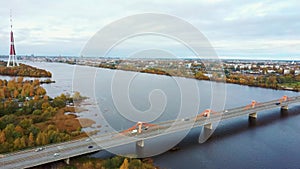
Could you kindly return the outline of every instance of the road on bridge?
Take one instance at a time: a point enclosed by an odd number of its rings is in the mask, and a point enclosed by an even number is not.
[[[38,149],[30,149],[22,151],[6,154],[0,157],[0,163],[1,169],[6,169],[27,168],[70,158],[77,156],[95,152],[105,149],[111,148],[136,142],[140,140],[144,140],[169,134],[190,129],[194,127],[202,126],[219,122],[218,121],[246,115],[254,113],[258,113],[265,110],[272,109],[296,103],[300,103],[300,96],[288,98],[286,101],[279,102],[279,100],[275,100],[261,103],[249,108],[241,107],[225,110],[211,114],[210,116],[204,117],[191,117],[167,121],[156,124],[155,127],[144,130],[140,133],[134,133],[129,132],[127,133],[121,132],[117,133],[115,132],[93,137],[93,139],[88,138],[76,140],[45,146],[43,150],[35,151]],[[125,137],[121,135],[131,136],[129,137]]]

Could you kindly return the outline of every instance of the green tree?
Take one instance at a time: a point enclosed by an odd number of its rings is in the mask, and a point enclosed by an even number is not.
[[[27,145],[26,141],[27,143],[27,139],[26,135],[23,135],[20,140],[20,145],[21,147],[19,148],[25,148]]]
[[[34,110],[32,114],[35,115],[41,115],[42,113],[42,111],[38,109]]]
[[[49,144],[49,139],[47,134],[48,133],[42,132],[42,145],[44,145]]]
[[[20,138],[16,138],[13,143],[14,145],[14,149],[18,149],[22,147],[21,143]]]
[[[55,107],[62,108],[66,106],[66,104],[64,100],[59,97],[56,97],[53,101],[53,107]]]
[[[14,131],[15,127],[14,124],[8,124],[4,130],[6,139],[9,143],[10,142],[14,140]]]
[[[33,124],[32,119],[24,119],[20,121],[19,125],[23,128],[26,129],[24,128],[29,128],[32,124],[32,122]]]

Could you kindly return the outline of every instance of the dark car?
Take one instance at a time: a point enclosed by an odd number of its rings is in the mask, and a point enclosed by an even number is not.
[[[87,147],[89,148],[93,148],[93,146],[91,145],[89,146]]]
[[[274,104],[279,105],[282,103],[278,102]]]

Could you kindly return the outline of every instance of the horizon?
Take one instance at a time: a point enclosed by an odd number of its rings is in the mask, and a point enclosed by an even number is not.
[[[253,59],[255,58],[239,57],[232,57],[228,56],[222,57],[224,56],[219,56],[219,59],[222,60],[227,60],[246,61],[285,61],[290,62],[294,61],[296,62],[300,62],[300,58],[292,59],[285,59],[287,58],[281,59],[273,59],[261,58]],[[56,58],[60,57],[65,58],[83,58],[80,56],[62,55],[59,56],[55,55],[38,55],[34,56],[30,55],[15,55],[18,57],[22,57],[47,58]],[[158,57],[156,58],[142,58],[140,59],[151,60],[159,59],[174,60],[180,59],[185,60],[198,60],[196,59],[203,60],[216,60],[202,57],[184,57],[174,58],[162,57]],[[97,58],[100,59],[125,59],[131,60],[129,59],[134,59],[136,58],[132,58],[120,57],[117,56],[113,57],[109,57],[105,58],[101,57],[82,57],[86,59],[90,58],[95,59]],[[2,59],[7,57],[8,59],[9,55],[0,55],[1,60]]]
[[[290,0],[284,2],[270,1],[253,1],[249,2],[235,1],[230,2],[221,0],[211,1],[195,1],[191,0],[186,2],[174,1],[154,1],[150,3],[145,3],[146,1],[125,2],[119,1],[119,3],[101,2],[94,1],[90,2],[72,1],[64,0],[59,2],[50,2],[38,3],[34,0],[30,0],[25,2],[13,0],[7,3],[0,2],[0,19],[5,22],[0,22],[0,55],[7,55],[9,51],[10,13],[10,9],[12,9],[13,28],[16,52],[18,56],[26,55],[57,56],[80,56],[82,50],[92,36],[107,25],[125,17],[137,14],[150,12],[155,13],[161,13],[174,16],[189,23],[199,30],[208,40],[217,54],[222,59],[279,60],[300,60],[300,37],[299,22],[300,12],[296,7],[300,5],[300,1]],[[144,45],[133,40],[131,45],[138,45],[141,47],[153,46],[159,41],[161,46],[171,47],[169,49],[176,49],[169,39],[148,38]],[[115,56],[122,55],[127,50],[134,47],[129,45],[121,48]],[[191,55],[179,49],[175,51],[182,56]]]

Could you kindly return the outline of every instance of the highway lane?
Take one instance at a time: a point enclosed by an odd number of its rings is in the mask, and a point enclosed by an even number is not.
[[[69,144],[68,142],[55,146],[48,147],[48,146],[43,150],[38,152],[32,151],[25,154],[23,152],[22,154],[15,157],[12,156],[13,159],[11,159],[3,161],[3,159],[1,159],[1,168],[20,168],[20,166],[26,167],[25,166],[29,167],[33,165],[38,164],[39,161],[47,162],[56,161],[61,158],[65,158],[65,153],[73,150],[77,151],[81,150],[85,150],[81,152],[88,152],[89,150],[88,146],[93,145],[93,147],[97,148],[97,145],[91,141],[87,142],[84,140],[77,141],[73,142]],[[54,153],[58,153],[61,155],[57,156],[54,156]],[[90,151],[96,151],[91,149]]]
[[[282,104],[278,105],[278,100],[269,101],[264,103],[258,104],[253,108],[245,109],[245,106],[232,109],[225,110],[219,113],[211,114],[209,118],[205,117],[199,118],[191,117],[183,119],[166,121],[157,124],[158,126],[150,128],[146,131],[145,130],[140,134],[135,134],[135,136],[129,132],[125,135],[132,137],[125,137],[120,135],[120,133],[108,133],[104,135],[97,136],[90,140],[83,139],[77,140],[45,146],[44,150],[35,153],[35,149],[31,149],[5,155],[6,157],[0,158],[0,162],[1,168],[5,169],[14,168],[23,168],[30,167],[47,163],[65,159],[72,157],[97,151],[101,150],[115,147],[135,142],[139,140],[143,140],[177,132],[179,131],[188,130],[194,127],[198,127],[207,124],[219,122],[221,120],[223,120],[250,114],[250,113],[257,112],[258,114],[262,111],[279,107],[283,105],[296,103],[300,103],[300,96],[290,98],[287,102],[283,102]],[[54,156],[54,153],[59,153],[59,156]],[[94,148],[88,148],[91,144]],[[101,144],[101,147],[97,146]]]

